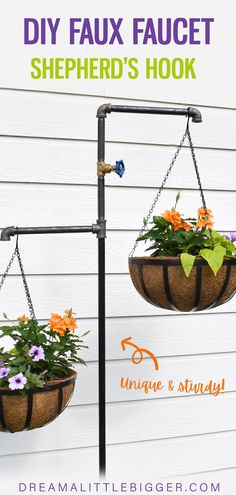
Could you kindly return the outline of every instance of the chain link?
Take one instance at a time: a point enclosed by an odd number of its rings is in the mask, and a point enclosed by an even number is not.
[[[21,273],[23,283],[27,301],[28,306],[30,314],[32,320],[36,320],[35,312],[34,309],[29,289],[24,271],[23,265],[18,245],[18,238],[17,236],[16,246],[14,251],[3,275],[0,282],[0,292],[2,288],[2,287],[14,260],[16,256],[17,257]]]
[[[144,232],[146,228],[147,223],[148,223],[157,203],[166,183],[171,172],[174,166],[180,152],[184,144],[186,137],[187,136],[189,132],[188,128],[188,124],[187,127],[183,136],[179,144],[175,154],[168,169],[161,185],[154,199],[150,209],[147,215],[144,219],[144,222],[142,228],[139,233],[138,237],[140,237]],[[128,257],[132,257],[136,249],[138,244],[138,240],[136,238],[133,248],[130,253]]]
[[[35,312],[34,309],[30,293],[26,278],[24,271],[22,262],[18,246],[16,248],[16,252],[20,269],[22,277],[22,279],[25,291],[27,302],[30,314],[32,320],[36,320]]]
[[[205,210],[207,209],[205,198],[201,182],[199,171],[196,158],[195,152],[193,144],[192,139],[188,125],[187,126],[187,134],[191,152],[192,157],[195,170],[197,178],[199,189],[202,201],[202,204]]]
[[[6,277],[9,271],[14,260],[17,253],[16,254],[16,249],[15,249],[10,260],[4,273],[1,279],[0,286],[0,290],[1,290]]]

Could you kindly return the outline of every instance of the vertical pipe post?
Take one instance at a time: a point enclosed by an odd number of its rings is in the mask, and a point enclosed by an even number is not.
[[[106,360],[105,347],[106,343],[105,332],[105,234],[102,238],[98,233],[98,333],[99,331],[98,340],[99,368],[99,467],[100,475],[104,475],[106,470]],[[105,180],[104,176],[98,176],[98,223],[104,227],[102,230],[105,231]],[[98,161],[105,161],[105,117],[98,117]]]

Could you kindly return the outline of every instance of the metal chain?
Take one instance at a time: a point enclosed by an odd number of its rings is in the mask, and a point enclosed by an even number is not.
[[[10,260],[4,273],[1,279],[0,286],[0,290],[1,290],[6,277],[9,271],[14,260],[17,253],[16,254],[16,249],[15,249]]]
[[[171,172],[181,150],[184,144],[187,135],[189,141],[190,149],[196,174],[203,207],[206,211],[207,209],[204,193],[201,182],[197,161],[193,144],[192,139],[189,128],[189,116],[188,118],[186,130],[182,138],[174,156],[169,167],[161,185],[155,198],[147,215],[144,219],[144,222],[141,230],[138,236],[139,237],[144,233],[147,224],[152,214],[161,194],[164,187]],[[132,257],[136,249],[138,244],[138,240],[136,238],[133,248],[128,256]]]
[[[18,238],[17,236],[16,246],[14,251],[9,262],[5,271],[1,279],[0,286],[0,290],[1,290],[7,275],[15,258],[16,257],[17,257],[20,269],[24,287],[28,306],[30,314],[32,320],[36,320],[35,312],[34,309],[29,289],[24,271],[23,266],[22,260],[20,254],[18,244]]]
[[[32,320],[36,320],[36,318],[32,300],[24,271],[22,262],[18,246],[17,244],[16,251],[16,252],[20,269],[22,277],[24,287],[27,301],[28,306],[30,314]]]
[[[144,222],[142,228],[139,233],[138,238],[142,235],[146,228],[146,226],[152,214],[166,183],[171,172],[174,166],[180,152],[184,144],[186,137],[189,134],[188,123],[184,134],[179,144],[175,154],[168,169],[161,185],[159,189],[155,198],[154,199],[150,209],[147,215],[144,219]],[[136,249],[138,244],[138,240],[136,238],[133,248],[130,253],[128,257],[132,257]]]
[[[197,177],[198,184],[203,206],[206,211],[207,209],[207,208],[204,194],[201,182],[199,171],[196,158],[195,152],[188,124],[187,125],[187,134],[191,152],[192,157],[195,170]]]

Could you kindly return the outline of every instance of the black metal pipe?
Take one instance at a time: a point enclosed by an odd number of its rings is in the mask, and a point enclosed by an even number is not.
[[[98,334],[99,372],[99,455],[99,467],[100,475],[104,475],[106,471],[106,352],[105,345],[106,347],[105,310],[105,243],[106,231],[105,208],[105,180],[104,176],[98,176],[98,219],[97,221],[101,228],[100,234],[98,234]],[[98,161],[105,161],[105,116],[98,118]]]
[[[99,315],[99,382],[99,470],[101,475],[104,475],[106,471],[106,371],[105,367],[106,359],[106,339],[105,330],[106,332],[105,323],[105,239],[98,239],[98,262],[99,266],[98,289],[99,295],[98,299]]]
[[[104,475],[106,471],[106,355],[105,351],[106,339],[106,333],[105,324],[106,320],[105,307],[105,243],[106,231],[105,208],[105,176],[98,176],[98,218],[97,222],[101,229],[98,235],[98,291],[99,313],[98,317],[99,321],[99,466],[100,474]],[[202,122],[202,117],[199,110],[191,107],[187,108],[173,108],[117,105],[113,105],[107,103],[100,106],[97,111],[98,123],[98,162],[105,162],[105,119],[107,115],[113,112],[125,113],[148,114],[182,116],[189,116],[193,122],[198,123]]]
[[[61,226],[49,227],[51,226],[45,227],[7,227],[1,230],[0,241],[9,241],[11,237],[17,235],[17,234],[21,235],[30,234],[51,234],[74,233],[88,233],[90,232],[98,235],[101,229],[98,224],[94,224],[90,226]]]
[[[160,107],[138,106],[117,105],[113,105],[109,104],[104,104],[100,106],[97,112],[97,115],[100,119],[101,117],[105,118],[108,114],[112,112],[119,113],[125,113],[148,114],[165,115],[182,116],[187,116],[191,117],[193,122],[198,123],[202,123],[202,118],[201,113],[198,109],[190,107],[186,108],[176,108]]]

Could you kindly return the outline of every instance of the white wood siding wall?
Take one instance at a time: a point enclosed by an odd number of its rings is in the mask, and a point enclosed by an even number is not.
[[[200,314],[183,315],[159,310],[145,303],[134,290],[128,275],[127,256],[146,212],[184,130],[184,118],[112,115],[107,118],[107,162],[123,158],[128,170],[121,181],[116,175],[107,176],[106,202],[108,225],[107,254],[107,411],[108,473],[150,476],[154,474],[165,476],[236,468],[236,299],[217,309]],[[15,225],[47,225],[86,224],[96,221],[96,108],[105,101],[133,104],[146,102],[17,90],[0,90],[0,226]],[[46,320],[51,311],[60,311],[71,305],[80,314],[80,330],[90,329],[89,348],[83,355],[88,361],[88,368],[80,368],[77,388],[71,405],[57,421],[43,429],[14,435],[1,434],[0,469],[8,474],[14,461],[14,472],[20,476],[28,462],[31,470],[45,460],[52,469],[75,469],[78,474],[97,473],[97,275],[97,240],[90,235],[58,235],[54,236],[30,236],[19,239],[38,318]],[[235,145],[236,111],[231,109],[202,107],[203,125],[191,125],[208,206],[214,211],[216,228],[223,231],[236,230],[236,198]],[[119,388],[120,375],[155,378],[149,359],[137,369],[130,364],[129,352],[121,353],[120,340],[130,334],[136,342],[156,352],[160,362],[160,379],[190,377],[198,381],[225,377],[227,392],[218,398],[202,396],[182,396],[168,393],[144,395]],[[177,191],[182,190],[180,209],[193,214],[200,202],[188,149],[184,151],[160,201],[160,211],[172,205]],[[3,289],[0,299],[0,314],[5,311],[13,318],[27,310],[18,271],[15,266]],[[14,241],[0,244],[0,269],[2,273],[13,249]]]

